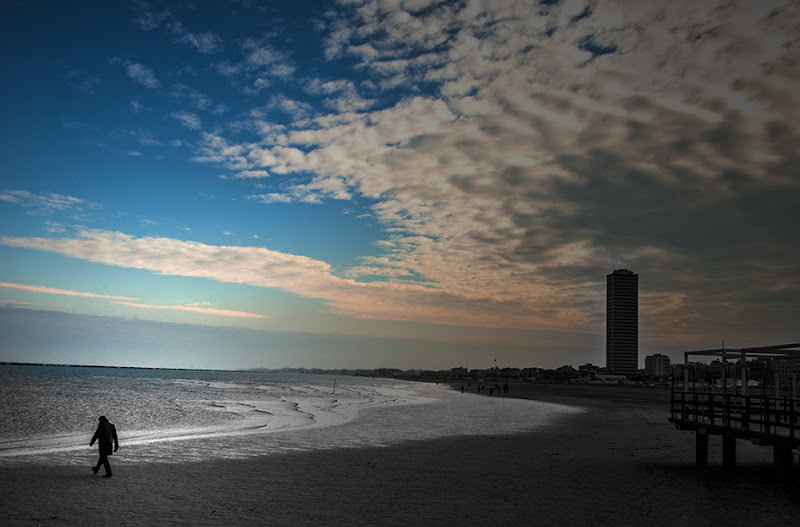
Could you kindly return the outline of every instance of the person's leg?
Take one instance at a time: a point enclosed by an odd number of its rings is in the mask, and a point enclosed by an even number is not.
[[[110,477],[112,476],[112,472],[110,464],[107,455],[103,456],[102,455],[104,470],[105,468],[105,477]]]
[[[102,464],[103,460],[103,456],[101,455],[98,460],[95,466],[93,467],[92,468],[93,473],[96,474],[99,470]]]

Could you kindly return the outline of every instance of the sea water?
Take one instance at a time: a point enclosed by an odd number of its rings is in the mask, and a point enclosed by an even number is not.
[[[400,442],[460,435],[506,434],[546,426],[579,409],[524,400],[463,394],[442,385],[380,378],[281,373],[163,370],[54,366],[0,365],[0,465],[44,460],[50,462],[85,463],[92,450],[88,445],[100,415],[105,415],[117,428],[121,452],[125,462],[178,462],[216,458],[235,458],[303,450],[393,445]]]

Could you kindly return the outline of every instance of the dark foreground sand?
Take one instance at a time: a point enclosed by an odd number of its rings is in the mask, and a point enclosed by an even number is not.
[[[789,488],[772,483],[771,449],[738,442],[738,469],[733,475],[722,472],[719,438],[711,438],[709,467],[694,466],[694,436],[667,423],[668,392],[607,387],[513,385],[510,395],[584,407],[590,410],[547,430],[515,435],[463,437],[414,442],[395,447],[332,450],[279,455],[241,460],[182,464],[124,464],[124,456],[114,456],[115,477],[109,480],[92,476],[88,468],[33,463],[25,467],[0,468],[0,525],[269,525],[276,526],[377,525],[485,526],[523,525],[628,526],[677,526],[800,525],[800,485]]]

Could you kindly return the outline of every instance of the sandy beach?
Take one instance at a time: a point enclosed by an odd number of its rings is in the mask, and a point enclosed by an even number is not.
[[[669,395],[667,391],[611,387],[548,385],[512,385],[510,396],[582,407],[589,411],[565,418],[553,427],[520,434],[458,437],[408,442],[397,446],[300,452],[243,459],[175,464],[125,464],[124,448],[112,459],[114,478],[93,477],[89,468],[95,459],[88,451],[86,467],[56,466],[41,459],[0,469],[0,525],[268,525],[272,526],[369,525],[546,525],[607,526],[800,525],[800,484],[790,488],[773,483],[771,449],[739,441],[736,473],[723,473],[719,437],[710,440],[710,464],[705,467],[694,466],[694,435],[676,430],[667,421]],[[463,397],[479,397],[472,386]]]

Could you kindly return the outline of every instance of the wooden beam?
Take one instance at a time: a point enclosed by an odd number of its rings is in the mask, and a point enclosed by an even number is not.
[[[795,351],[800,353],[800,350],[792,350],[786,348],[800,348],[800,343],[796,343],[792,344],[787,344],[770,346],[747,348],[743,348],[739,351],[750,353],[751,352],[762,352],[779,350],[788,351]]]
[[[708,435],[703,433],[699,429],[696,434],[696,465],[706,465],[708,462]]]
[[[727,435],[722,435],[722,442],[723,464],[723,469],[730,471],[734,470],[736,465],[736,437]]]
[[[776,478],[777,482],[788,484],[792,483],[792,473],[793,453],[792,448],[784,445],[776,445],[773,450],[774,454],[773,458]]]

